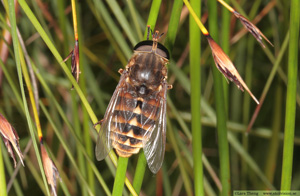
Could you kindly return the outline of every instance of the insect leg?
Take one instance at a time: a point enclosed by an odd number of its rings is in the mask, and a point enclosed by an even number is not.
[[[101,125],[104,120],[105,119],[101,119],[101,120],[94,124],[93,126],[94,128],[98,125],[100,124]]]

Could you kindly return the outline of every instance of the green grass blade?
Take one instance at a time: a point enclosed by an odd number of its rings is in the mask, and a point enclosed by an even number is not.
[[[82,129],[84,137],[83,138],[86,150],[90,158],[93,159],[94,155],[94,149],[91,138],[90,139],[89,128],[90,130],[89,123],[89,117],[86,108],[82,107],[82,112],[83,118]],[[87,83],[85,71],[87,66],[89,65],[86,61],[85,57],[83,53],[83,50],[79,50],[79,58],[80,56],[79,62],[81,66],[81,78],[79,82],[82,90],[85,96],[87,97],[87,87],[86,83]],[[86,170],[86,177],[88,181],[89,186],[90,186],[92,191],[95,191],[95,182],[93,173],[92,169],[90,165],[85,163],[84,157],[82,154],[82,159],[83,164],[82,165],[84,168],[83,167],[82,171]],[[78,37],[79,49],[84,47],[83,46],[83,45],[82,24],[81,18],[77,17],[78,18]],[[79,6],[77,6],[77,12],[79,16],[83,14],[81,14],[81,10]]]
[[[0,66],[6,78],[7,79],[10,86],[10,87],[14,93],[15,96],[21,109],[24,111],[25,111],[20,93],[18,91],[16,86],[11,77],[11,75],[8,71],[3,63],[3,62],[0,58]]]
[[[281,186],[281,190],[290,190],[291,186],[292,175],[293,163],[294,141],[295,124],[296,110],[296,102],[297,84],[298,62],[299,29],[300,15],[299,9],[300,7],[300,1],[296,0],[292,0],[290,8],[290,38],[289,45],[288,68],[288,82],[287,91],[286,106],[285,127],[284,136],[283,159],[282,167]]]
[[[144,154],[143,150],[141,150],[138,160],[133,181],[133,185],[134,189],[135,190],[137,194],[139,194],[142,186],[144,177],[145,171],[147,167],[147,162],[145,157]]]
[[[150,11],[147,23],[148,26],[149,24],[152,29],[155,28],[156,23],[160,8],[161,4],[161,1],[163,0],[153,0],[153,2],[152,2]],[[147,33],[144,33],[144,39],[146,39],[146,37]],[[146,32],[147,31],[147,27],[145,27]]]
[[[43,181],[38,172],[38,170],[35,166],[33,162],[30,160],[29,159],[26,163],[26,167],[27,166],[30,173],[35,180],[35,182],[38,184],[36,185],[40,187],[43,194],[45,195],[47,194],[46,189],[42,181]]]
[[[123,13],[120,7],[116,1],[114,0],[106,0],[107,3],[116,17],[119,23],[125,32],[130,41],[133,46],[137,44],[138,40],[136,35],[135,34],[132,30],[132,27],[128,24],[130,23],[126,20],[126,16]]]
[[[223,50],[226,54],[229,54],[229,50],[230,44],[229,45],[230,39],[229,35],[230,33],[230,14],[231,14],[224,6],[222,9],[222,26],[221,31],[222,29],[221,40],[221,46]],[[229,86],[225,79],[223,81],[224,96],[226,107],[226,111],[228,111],[228,103],[229,95],[228,97]],[[230,1],[228,0],[223,0],[228,3]]]
[[[6,183],[5,171],[4,166],[2,151],[2,143],[0,146],[0,195],[7,196]]]
[[[115,179],[113,189],[112,195],[115,196],[120,196],[122,195],[125,179],[127,166],[128,164],[128,158],[119,157],[118,162],[118,164]]]
[[[120,31],[114,23],[107,10],[102,0],[94,0],[94,5],[100,14],[102,15],[103,19],[106,23],[110,32],[114,38],[116,40],[122,51],[125,55],[126,58],[129,59],[131,55],[131,50],[126,41],[123,37],[121,32]]]
[[[139,23],[138,19],[139,20],[138,16],[137,9],[136,10],[132,0],[129,0],[127,1],[130,12],[131,18],[133,21],[134,26],[135,28],[136,33],[137,31],[138,38],[139,40],[143,39],[143,37],[142,33]]]
[[[182,0],[175,0],[173,4],[171,15],[168,28],[168,31],[165,43],[165,47],[168,48],[171,58],[172,56],[172,52],[174,45],[177,33],[179,29],[179,24],[181,12],[183,4]]]
[[[201,118],[201,114],[200,110],[201,106],[201,71],[200,62],[201,46],[200,37],[201,33],[194,19],[190,15],[189,20],[189,29],[190,35],[189,33],[190,51],[190,73],[191,95],[191,113],[192,117],[191,122],[192,135],[193,159],[194,188],[195,195],[198,196],[204,195],[203,169],[202,160],[202,139]],[[190,3],[198,17],[200,18],[201,12],[201,1],[195,0],[191,0]]]

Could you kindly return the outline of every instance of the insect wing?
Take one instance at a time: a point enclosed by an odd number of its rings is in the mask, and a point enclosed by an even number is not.
[[[163,95],[159,97],[159,104],[160,108],[159,111],[155,125],[151,128],[150,132],[151,134],[148,139],[145,143],[143,148],[144,152],[149,168],[153,174],[157,173],[158,171],[161,167],[163,162],[165,150],[166,130],[166,99],[167,83],[164,83],[163,86],[162,91],[162,92],[158,93]]]
[[[96,158],[99,161],[103,160],[108,154],[112,148],[111,143],[109,136],[110,136],[109,124],[110,124],[109,120],[105,121],[103,122],[105,123],[102,123],[99,134],[97,140],[95,152]]]
[[[115,107],[116,107],[123,82],[125,82],[125,78],[124,74],[123,74],[120,79],[118,86],[117,86],[111,99],[107,109],[102,123],[101,122],[101,126],[97,140],[95,152],[97,160],[100,161],[104,159],[108,154],[112,148],[112,142],[110,137],[111,135],[111,129],[114,125],[112,124],[116,122],[117,121],[113,119],[114,117],[113,113],[114,115]]]

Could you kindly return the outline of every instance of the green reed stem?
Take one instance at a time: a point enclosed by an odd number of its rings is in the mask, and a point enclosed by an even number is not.
[[[163,0],[153,0],[151,6],[149,15],[147,23],[148,26],[149,24],[152,29],[155,28],[156,23],[160,8],[161,4],[161,1]],[[145,27],[144,39],[146,39],[147,31],[147,27]]]
[[[2,150],[1,146],[2,146],[0,143],[0,195],[6,196],[7,194],[6,185],[6,181],[4,164],[2,156]]]
[[[84,69],[82,58],[82,44],[80,24],[80,20],[78,20],[78,18],[77,14],[79,10],[79,6],[76,6],[76,2],[75,0],[71,0],[72,9],[73,29],[74,33],[75,41],[78,41],[79,49],[79,57],[80,73],[81,71],[79,82],[80,85],[83,93],[84,94],[86,95],[84,86],[86,85],[82,85],[82,83],[85,84]],[[72,91],[71,93],[72,111],[72,116],[74,123],[74,129],[78,137],[80,138],[81,142],[86,144],[86,141],[89,145],[91,143],[91,139],[87,140],[85,139],[87,134],[89,135],[89,131],[85,129],[82,129],[80,120],[79,115],[79,110],[80,106],[77,102],[76,92]],[[84,179],[86,180],[88,179],[87,174],[87,170],[91,171],[90,165],[86,163],[84,156],[81,150],[80,149],[79,145],[76,145],[78,170],[79,169]],[[88,190],[85,185],[81,189],[81,195],[83,196],[87,196],[88,194]],[[83,117],[84,117],[83,123],[84,125],[88,123],[88,119],[86,122],[86,112],[85,108],[82,108]],[[88,183],[91,191],[94,191],[94,187],[90,187],[92,183]],[[91,154],[90,149],[86,149],[89,154]],[[80,137],[83,133],[84,137]],[[67,37],[64,38],[67,39]]]
[[[288,83],[287,90],[286,107],[285,126],[284,137],[283,160],[282,168],[281,185],[281,190],[290,190],[291,186],[292,175],[293,157],[295,124],[296,110],[296,100],[297,84],[298,62],[298,52],[299,28],[300,14],[299,10],[300,6],[300,0],[291,0],[290,15],[290,38],[289,45],[288,68]]]
[[[180,0],[175,0],[173,4],[171,15],[169,23],[169,26],[167,36],[165,42],[165,47],[169,50],[170,54],[171,57],[172,55],[172,51],[175,41],[178,29],[180,18],[182,8],[183,4],[184,3]]]
[[[230,174],[229,153],[229,149],[227,137],[227,118],[225,104],[223,85],[222,80],[223,77],[213,62],[212,68],[214,81],[214,89],[216,106],[217,120],[218,144],[219,151],[220,173],[220,177],[222,185],[222,194],[223,196],[227,195],[231,195],[230,184]],[[217,5],[217,1],[208,1],[209,17],[209,27],[210,33],[213,38],[217,42],[218,38]]]
[[[201,42],[200,38],[201,32],[192,16],[189,16],[189,29],[190,35],[189,33],[190,51],[190,72],[191,94],[191,113],[192,117],[191,122],[192,136],[193,158],[194,188],[194,192],[196,196],[204,195],[203,178],[202,152],[202,141],[201,118],[201,110],[200,112],[201,104],[200,106],[201,98],[201,69],[200,62],[201,46]],[[201,12],[201,1],[195,0],[191,0],[190,3],[194,10],[198,18],[200,18]]]
[[[137,194],[139,194],[141,189],[145,172],[145,171],[147,167],[147,162],[142,149],[139,155],[138,162],[136,168],[133,182],[133,186]]]
[[[78,34],[79,54],[79,59],[81,75],[80,77],[81,79],[79,80],[80,86],[85,96],[88,96],[87,89],[87,80],[88,76],[86,75],[86,71],[88,64],[82,50],[80,49],[84,46],[83,42],[82,25],[81,17],[77,17],[83,15],[80,8],[82,7],[77,6],[76,8],[77,12],[75,13],[80,13],[76,16],[78,19]],[[93,159],[94,157],[94,149],[90,135],[89,118],[88,113],[85,107],[82,107],[82,114],[83,118],[82,129],[84,138],[84,142],[86,150],[90,158]],[[93,191],[95,190],[95,177],[93,173],[93,171],[90,165],[86,163],[86,170],[88,183]]]
[[[126,175],[126,171],[128,163],[128,158],[119,157],[118,162],[118,164],[115,179],[113,189],[112,195],[115,196],[121,196],[123,191],[124,183]]]
[[[230,40],[229,33],[230,35],[230,17],[231,13],[224,7],[222,9],[222,28],[221,46],[223,50],[226,54],[229,54]],[[224,80],[223,81],[224,96],[226,107],[226,111],[228,111],[228,90],[229,87],[227,82],[228,81]],[[228,0],[223,0],[228,3],[230,1]]]

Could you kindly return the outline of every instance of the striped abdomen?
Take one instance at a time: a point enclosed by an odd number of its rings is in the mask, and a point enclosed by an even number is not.
[[[133,154],[139,153],[140,148],[144,148],[144,143],[147,141],[150,134],[155,126],[155,124],[159,109],[159,103],[154,100],[156,99],[150,99],[146,100],[140,97],[133,97],[131,92],[122,92],[118,97],[112,119],[111,128],[111,133],[110,138],[112,141],[112,145],[116,150],[117,154],[122,157],[129,157]]]

